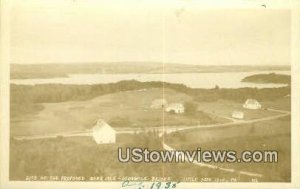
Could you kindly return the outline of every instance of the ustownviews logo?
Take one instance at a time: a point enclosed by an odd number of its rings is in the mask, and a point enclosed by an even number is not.
[[[251,151],[245,150],[239,154],[235,151],[231,150],[204,150],[202,151],[200,147],[195,150],[190,151],[186,150],[150,150],[147,148],[140,148],[136,147],[132,148],[127,147],[124,152],[120,146],[118,149],[118,160],[123,163],[132,162],[139,163],[143,162],[148,163],[156,163],[160,162],[167,163],[180,163],[187,162],[192,163],[194,162],[201,163],[199,162],[208,163],[212,162],[217,163],[221,163],[225,162],[230,163],[249,163],[253,162],[258,163],[260,162],[265,163],[278,163],[278,152],[273,150],[259,151]]]

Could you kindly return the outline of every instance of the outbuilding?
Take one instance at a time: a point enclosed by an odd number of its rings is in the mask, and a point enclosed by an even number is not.
[[[244,113],[240,111],[234,111],[232,114],[232,118],[239,119],[244,119]]]

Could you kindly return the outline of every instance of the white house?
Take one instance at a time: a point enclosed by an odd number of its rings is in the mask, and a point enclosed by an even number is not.
[[[260,109],[261,108],[261,104],[255,99],[247,99],[245,103],[243,105],[244,108],[249,109]]]
[[[165,111],[170,112],[174,112],[178,114],[180,113],[184,113],[184,105],[181,103],[173,103],[169,104],[166,108]]]
[[[100,119],[96,121],[96,125],[92,128],[92,135],[96,143],[99,144],[115,143],[116,141],[116,131],[104,121],[101,119]]]
[[[167,103],[166,99],[154,99],[156,100],[152,101],[150,108],[157,109],[166,107]]]
[[[232,118],[239,119],[244,119],[244,113],[240,111],[234,111],[232,114]]]

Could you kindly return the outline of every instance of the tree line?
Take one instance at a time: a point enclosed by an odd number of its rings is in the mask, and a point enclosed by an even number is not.
[[[216,87],[211,89],[200,89],[190,88],[182,84],[174,84],[162,82],[141,82],[134,80],[129,80],[127,81],[122,81],[114,83],[90,85],[70,85],[56,84],[26,85],[21,85],[11,84],[11,103],[50,103],[77,100],[87,100],[95,97],[101,95],[118,92],[125,91],[165,87],[190,95],[197,101],[214,101],[220,99],[224,99],[238,101],[243,101],[249,98],[254,98],[260,100],[273,100],[290,94],[291,90],[290,86],[277,88],[265,88],[261,89],[255,88],[248,88],[228,89]]]

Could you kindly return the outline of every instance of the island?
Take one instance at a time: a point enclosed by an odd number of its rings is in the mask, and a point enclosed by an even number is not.
[[[271,73],[267,74],[257,74],[245,77],[246,78],[242,79],[242,82],[261,83],[268,83],[285,84],[289,84],[290,86],[291,81],[291,77],[290,75],[278,74],[274,73]]]

